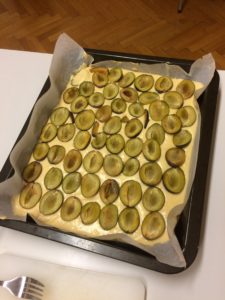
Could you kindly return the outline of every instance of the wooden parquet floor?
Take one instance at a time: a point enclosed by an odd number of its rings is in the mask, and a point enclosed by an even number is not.
[[[178,0],[59,0],[0,0],[0,48],[45,52],[52,53],[56,41],[60,33],[66,32],[83,47],[90,48],[151,55],[178,58],[196,59],[205,54],[211,52],[216,60],[217,68],[225,70],[225,0],[186,0],[182,14],[177,13]]]

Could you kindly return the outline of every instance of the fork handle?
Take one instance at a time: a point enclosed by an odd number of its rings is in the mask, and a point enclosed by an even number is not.
[[[4,282],[5,281],[1,281],[0,279],[0,286],[3,286]]]

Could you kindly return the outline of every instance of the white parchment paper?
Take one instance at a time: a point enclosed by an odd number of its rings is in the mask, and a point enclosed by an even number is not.
[[[43,126],[46,122],[52,110],[58,103],[62,92],[66,86],[71,74],[78,71],[82,68],[89,65],[93,62],[93,58],[86,53],[78,44],[65,34],[62,34],[57,41],[49,73],[51,85],[49,90],[41,97],[35,106],[31,117],[29,125],[24,135],[14,148],[10,156],[10,161],[16,173],[11,178],[0,184],[0,218],[4,218],[25,221],[25,217],[19,217],[14,215],[12,205],[12,198],[19,193],[23,185],[23,181],[21,175],[22,171],[28,162],[35,144],[36,144]],[[201,95],[212,79],[215,71],[215,63],[212,56],[209,54],[197,60],[192,64],[189,74],[177,66],[165,63],[155,64],[150,65],[126,62],[106,61],[95,64],[95,65],[112,67],[118,65],[125,69],[156,74],[182,79],[189,79],[203,83],[203,88],[196,91],[195,96],[197,98]],[[136,246],[153,255],[161,262],[174,266],[181,267],[185,267],[185,261],[180,246],[174,233],[174,228],[177,222],[177,218],[184,208],[185,200],[183,205],[177,206],[172,210],[167,223],[170,240],[162,244],[157,244],[152,247],[141,245],[137,243],[126,234],[110,234],[99,237],[102,239],[119,240]],[[196,155],[193,159],[193,163],[190,177],[191,179],[188,184],[188,192],[190,192],[195,172],[200,134],[200,123],[194,145]]]

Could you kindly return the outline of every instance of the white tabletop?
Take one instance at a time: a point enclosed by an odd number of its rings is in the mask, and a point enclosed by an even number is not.
[[[108,258],[79,249],[49,241],[4,228],[0,228],[0,238],[7,242],[12,248],[26,243],[27,253],[35,252],[35,248],[39,245],[39,252],[46,255],[46,250],[50,253],[48,260],[54,262],[94,270],[139,277],[145,282],[147,289],[147,300],[171,299],[176,300],[203,300],[223,300],[225,293],[225,237],[224,233],[225,223],[225,185],[223,181],[225,177],[225,165],[223,157],[225,150],[225,141],[224,137],[225,125],[225,71],[219,71],[221,86],[219,93],[218,116],[216,130],[216,140],[212,157],[212,166],[208,192],[208,196],[199,251],[196,259],[190,268],[181,273],[173,275],[167,275]],[[48,75],[48,71],[52,56],[48,54],[6,50],[0,50],[0,89],[1,93],[0,100],[0,138],[1,142],[0,155],[0,169],[1,169],[41,89]]]

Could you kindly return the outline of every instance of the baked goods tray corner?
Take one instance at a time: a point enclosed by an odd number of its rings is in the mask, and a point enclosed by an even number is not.
[[[187,264],[186,268],[192,264],[197,254],[199,245],[204,206],[207,200],[207,173],[210,173],[210,154],[212,150],[213,142],[213,135],[216,117],[217,97],[219,82],[219,74],[215,72],[213,79],[205,91],[198,100],[201,112],[201,131],[198,160],[197,164],[196,173],[189,199],[176,227],[176,234],[184,255]],[[29,215],[26,222],[7,220],[0,220],[0,226],[10,228],[30,234],[66,244],[126,262],[163,273],[171,274],[181,272],[186,269],[174,267],[159,262],[152,256],[145,252],[132,246],[117,242],[103,241],[83,238],[70,234],[64,233],[54,229],[40,226],[35,223]],[[95,62],[111,59],[121,61],[141,62],[149,64],[164,62],[181,66],[185,71],[189,71],[192,61],[155,57],[102,51],[90,49],[85,50],[94,57]],[[11,176],[14,172],[8,158],[0,173],[0,182],[5,180]],[[49,89],[50,83],[48,78],[40,94],[40,96]],[[30,116],[29,116],[16,142],[17,143],[24,133],[28,124]]]

